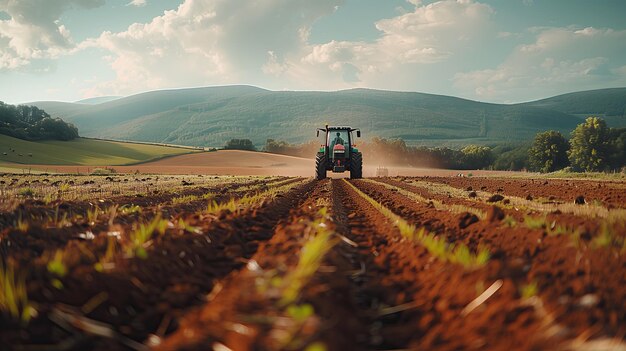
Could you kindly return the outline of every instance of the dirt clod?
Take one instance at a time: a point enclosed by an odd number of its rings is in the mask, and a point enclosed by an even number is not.
[[[582,195],[580,195],[575,198],[575,204],[581,205],[586,203],[585,200],[584,196]]]
[[[459,221],[458,225],[460,229],[464,229],[473,224],[479,221],[479,218],[474,214],[467,212],[465,212],[459,215]]]
[[[489,202],[498,202],[503,200],[504,198],[504,196],[498,194],[494,194],[486,201]]]
[[[504,211],[499,207],[494,205],[488,210],[487,215],[487,220],[491,222],[502,221],[500,220],[504,219],[505,215]]]
[[[474,191],[471,192],[467,195],[471,198],[473,198],[477,197],[477,193]]]

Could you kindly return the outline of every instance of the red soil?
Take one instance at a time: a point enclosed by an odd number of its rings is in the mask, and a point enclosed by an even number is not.
[[[302,349],[321,343],[328,349],[527,350],[572,349],[575,343],[612,337],[623,346],[626,333],[626,219],[621,211],[624,206],[622,198],[623,182],[539,181],[512,179],[428,178],[424,180],[445,183],[461,189],[474,188],[507,196],[525,196],[529,190],[534,198],[552,198],[556,202],[569,202],[581,194],[588,201],[602,199],[595,206],[605,206],[611,218],[518,208],[415,186],[400,178],[349,181],[334,179],[319,181],[295,179],[293,188],[252,207],[233,212],[206,213],[206,201],[172,204],[170,194],[152,194],[141,199],[143,214],[122,214],[112,219],[104,215],[93,224],[86,221],[87,202],[46,203],[25,202],[13,212],[2,214],[0,245],[1,258],[26,274],[29,299],[36,304],[38,315],[26,326],[0,309],[0,344],[14,350],[32,345],[72,349],[124,349],[201,350],[212,349],[253,350]],[[395,223],[354,190],[350,184],[418,228],[423,227],[450,245],[466,245],[470,253],[488,248],[491,260],[481,266],[465,266],[441,258],[414,239],[403,237]],[[315,237],[319,218],[324,218],[324,229],[333,232],[330,250],[302,286],[294,301],[284,304],[281,283],[296,270],[311,238]],[[128,234],[159,213],[172,223],[162,236],[153,232],[144,258],[129,257],[121,250],[113,257],[114,269],[99,271],[93,265],[105,256],[110,241],[121,248],[130,240]],[[258,192],[231,181],[218,190],[189,186],[188,194],[217,193],[216,201],[222,203]],[[55,274],[48,266],[56,249],[65,249],[66,276]],[[70,226],[51,227],[45,217],[58,212],[70,214]],[[418,201],[399,191],[390,190],[385,183],[419,195],[427,201]],[[31,227],[24,233],[15,224],[26,213]],[[486,213],[485,220],[459,209],[463,207]],[[107,204],[124,204],[131,198],[109,198]],[[308,306],[313,308],[303,316],[293,311]],[[545,218],[544,223],[530,225],[530,218]],[[87,230],[95,234],[93,240],[81,237]],[[112,231],[120,233],[120,239],[110,239]]]

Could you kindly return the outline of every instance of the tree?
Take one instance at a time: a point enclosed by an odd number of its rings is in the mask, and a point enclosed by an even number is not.
[[[557,131],[545,131],[537,134],[531,147],[529,150],[529,162],[532,169],[537,170],[544,173],[551,172],[561,169],[567,166],[569,162],[567,153],[569,149],[569,142]]]
[[[65,122],[59,118],[53,118],[46,112],[34,106],[27,106],[23,105],[15,106],[6,104],[0,101],[0,134],[8,135],[16,138],[28,140],[44,140],[48,139],[57,140],[71,140],[78,137],[78,130],[74,125]]]
[[[250,139],[232,139],[226,143],[224,149],[248,150],[252,151],[256,151],[256,148]]]
[[[610,157],[609,155],[611,169],[619,170],[626,166],[626,128],[611,128],[609,133],[610,135],[609,139],[610,147]]]
[[[461,149],[462,157],[462,162],[464,166],[463,168],[470,169],[479,169],[484,168],[488,166],[492,163],[493,159],[493,154],[490,147],[484,146],[473,145],[469,145]]]
[[[508,170],[519,171],[528,168],[529,160],[529,153],[530,145],[521,145],[519,146],[507,146],[500,149],[495,160],[493,164],[493,169],[498,170]],[[496,151],[494,148],[494,154]]]
[[[570,149],[568,153],[571,164],[577,169],[585,171],[601,171],[609,168],[609,155],[610,151],[609,136],[609,131],[604,120],[597,117],[588,117],[584,123],[578,125],[572,133],[572,137],[570,141]]]

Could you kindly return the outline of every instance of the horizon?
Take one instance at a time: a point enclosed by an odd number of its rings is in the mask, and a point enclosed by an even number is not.
[[[79,104],[83,101],[104,98],[112,98],[112,100],[108,100],[102,103],[155,92],[164,91],[187,90],[210,88],[241,87],[249,87],[256,88],[270,92],[309,92],[328,93],[355,90],[364,90],[381,91],[395,93],[411,93],[456,98],[481,103],[508,105],[523,104],[557,97],[565,95],[594,91],[618,89],[626,89],[626,86],[585,90],[579,90],[566,92],[555,95],[547,96],[531,100],[507,103],[497,103],[486,101],[471,99],[458,96],[432,93],[417,91],[412,91],[390,90],[362,87],[358,87],[335,90],[274,90],[258,86],[245,84],[231,84],[227,85],[203,86],[166,88],[144,91],[139,92],[124,96],[120,95],[108,95],[96,96],[73,101],[53,100],[38,100],[18,102],[11,104],[18,105],[25,105],[43,102],[55,102],[75,104]],[[8,102],[0,100],[0,102]]]
[[[580,0],[535,1],[531,0],[502,1],[494,0],[392,0],[383,2],[372,0],[328,0],[313,2],[301,0],[247,0],[234,4],[226,0],[68,0],[40,3],[36,0],[0,1],[0,101],[19,103],[38,101],[59,101],[72,102],[104,96],[129,96],[151,91],[213,86],[250,85],[273,91],[336,91],[360,88],[390,91],[415,92],[456,97],[480,102],[514,104],[580,91],[626,87],[626,26],[621,15],[626,12],[626,2],[617,0],[592,1]]]

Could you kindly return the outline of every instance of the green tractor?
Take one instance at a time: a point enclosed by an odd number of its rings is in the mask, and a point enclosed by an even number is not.
[[[350,171],[350,179],[357,179],[362,178],[362,155],[355,146],[353,142],[353,132],[356,132],[356,138],[361,136],[360,130],[346,126],[330,126],[326,125],[325,128],[317,128],[317,137],[319,137],[321,132],[325,132],[325,144],[321,146],[316,156],[316,179],[320,180],[326,178],[327,171],[331,171],[335,173],[341,173],[346,171]]]

